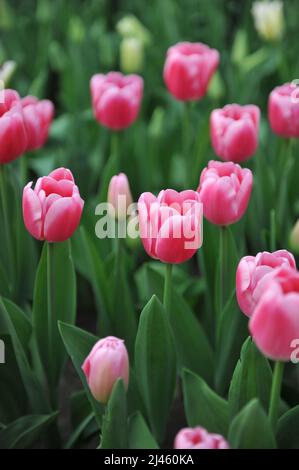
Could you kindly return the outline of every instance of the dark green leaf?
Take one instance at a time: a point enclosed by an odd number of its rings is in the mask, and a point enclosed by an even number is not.
[[[233,449],[273,449],[276,447],[274,435],[268,418],[258,400],[254,399],[249,402],[234,419],[231,424],[228,437],[228,441]]]
[[[235,416],[251,399],[258,398],[266,411],[268,409],[272,379],[272,372],[268,361],[259,351],[256,347],[251,338],[248,338],[242,347],[240,360],[238,362],[233,375],[229,391],[229,404],[231,416]]]
[[[298,430],[299,416],[299,405],[298,405],[285,413],[278,421],[277,440],[279,448],[288,449],[299,449],[299,434]]]
[[[137,412],[129,418],[129,443],[130,449],[158,449],[159,447],[154,438],[149,430],[145,421],[141,413]]]
[[[54,413],[49,415],[32,415],[24,416],[9,424],[4,430],[0,431],[0,449],[22,449],[29,448],[35,444],[42,436],[49,424],[54,421],[58,413]]]
[[[124,385],[122,380],[120,378],[114,385],[103,419],[102,430],[101,449],[127,449],[128,447],[127,413],[126,394]]]
[[[66,349],[81,380],[97,420],[100,425],[101,423],[103,408],[93,397],[86,381],[84,373],[81,367],[85,359],[88,355],[96,342],[97,338],[89,333],[84,331],[83,330],[72,325],[69,325],[65,323],[59,322],[59,330]]]
[[[135,357],[136,375],[139,382],[140,391],[143,398],[147,412],[147,416],[152,430],[159,443],[162,439],[164,434],[169,412],[174,395],[176,376],[176,357],[174,344],[172,334],[164,308],[156,296],[153,296],[141,313],[139,326],[136,339],[135,352]]]
[[[34,293],[33,314],[33,328],[44,369],[47,374],[51,374],[51,379],[54,384],[58,382],[60,374],[66,359],[66,353],[58,329],[58,320],[69,324],[73,324],[75,320],[76,310],[76,278],[71,254],[69,241],[66,242],[51,244],[51,247],[45,243],[42,253],[36,277]],[[51,249],[50,255],[52,259],[53,271],[53,276],[52,311],[48,312],[48,271],[49,249]]]
[[[228,427],[228,404],[224,399],[219,396],[206,384],[204,380],[193,373],[189,371],[185,370],[183,376],[183,382],[184,404],[188,425],[193,427],[198,425],[204,427],[210,432],[226,435]]]

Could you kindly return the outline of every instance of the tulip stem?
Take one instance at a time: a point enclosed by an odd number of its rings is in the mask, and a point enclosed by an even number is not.
[[[111,155],[113,159],[115,162],[115,169],[116,169],[115,173],[118,174],[121,170],[121,164],[119,144],[119,132],[116,132],[116,131],[112,133],[111,138]]]
[[[220,294],[219,299],[219,304],[218,308],[219,312],[219,316],[220,316],[225,304],[226,292],[226,286],[225,277],[229,274],[227,273],[226,258],[226,249],[227,251],[226,242],[226,238],[227,228],[224,226],[220,226],[219,249],[219,260],[220,264],[219,271],[219,290]]]
[[[189,152],[190,154],[191,140],[191,128],[190,107],[190,103],[186,102],[184,105],[183,129],[183,140],[182,138],[183,150],[182,148],[183,153],[185,173],[185,179],[186,189],[188,188],[189,184],[189,179],[188,177],[190,173],[190,168],[192,167],[189,167],[190,161],[190,157]]]
[[[171,303],[172,291],[171,287],[172,281],[172,269],[173,265],[171,264],[166,264],[165,267],[165,273],[164,292],[163,301],[165,310],[167,314],[169,314],[171,309]]]
[[[272,209],[270,215],[270,246],[271,252],[274,252],[276,249],[276,216],[275,211],[276,210]]]
[[[7,187],[6,183],[7,179],[7,175],[5,175],[5,169],[4,165],[0,165],[0,189],[2,208],[3,216],[4,236],[6,240],[7,259],[8,267],[7,267],[9,275],[9,280],[8,278],[9,286],[9,290],[11,294],[13,291],[13,255],[9,222],[9,210],[7,196]]]
[[[47,295],[48,317],[48,338],[49,358],[51,358],[53,353],[53,333],[54,335],[53,327],[56,323],[55,300],[55,281],[54,258],[54,244],[49,242],[47,245]],[[56,406],[55,385],[55,379],[52,373],[51,368],[49,368],[49,373],[48,377],[49,383],[50,400],[54,410]]]
[[[278,361],[275,363],[273,375],[271,392],[269,410],[269,418],[271,424],[274,430],[276,427],[278,416],[280,397],[282,382],[284,366],[283,362]]]

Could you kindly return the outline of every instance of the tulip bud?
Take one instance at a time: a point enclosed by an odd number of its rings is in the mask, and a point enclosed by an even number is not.
[[[115,383],[119,378],[123,379],[125,387],[128,388],[129,374],[129,363],[128,354],[123,340],[111,336],[100,340],[97,342],[83,363],[82,368],[85,374],[87,382],[90,388],[92,394],[97,401],[104,404],[108,401]]]
[[[80,17],[76,16],[74,16],[70,19],[69,28],[69,36],[71,40],[75,43],[80,43],[84,40],[85,34],[85,27]]]
[[[142,69],[143,65],[144,53],[144,47],[141,41],[137,38],[129,37],[131,38],[124,38],[120,45],[120,58],[121,68],[124,73],[134,73],[138,72]]]
[[[133,15],[128,15],[124,17],[117,23],[116,28],[119,34],[124,38],[135,38],[145,45],[147,45],[151,42],[151,38],[150,33],[138,19]]]
[[[299,254],[299,218],[296,223],[291,232],[290,237],[289,243],[291,249],[294,253]]]
[[[210,433],[203,428],[198,426],[194,428],[184,428],[180,430],[176,436],[174,444],[174,449],[211,449],[220,450],[229,449],[229,445],[222,435],[214,434]]]
[[[267,41],[276,41],[281,39],[283,34],[284,26],[283,3],[280,1],[274,0],[276,1],[262,1],[254,2],[252,9],[252,12],[256,29],[260,36]]]
[[[16,69],[17,64],[16,63],[15,61],[6,61],[0,68],[0,82],[1,86],[3,83],[4,87],[7,87],[8,84]]]
[[[119,175],[116,175],[111,178],[108,190],[108,203],[114,207],[109,207],[108,211],[111,217],[114,217],[120,220],[126,219],[128,212],[128,208],[133,202],[128,179],[124,173],[120,173]]]

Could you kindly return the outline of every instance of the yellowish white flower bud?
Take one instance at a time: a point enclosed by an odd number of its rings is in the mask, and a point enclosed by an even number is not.
[[[267,41],[277,41],[281,39],[283,34],[285,25],[283,9],[283,2],[278,0],[272,1],[258,1],[253,3],[252,12],[256,29],[261,37]]]

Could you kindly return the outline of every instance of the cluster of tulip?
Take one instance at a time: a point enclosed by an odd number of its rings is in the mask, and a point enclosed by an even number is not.
[[[258,147],[260,111],[257,106],[232,104],[213,111],[210,118],[211,143],[216,155],[223,161],[210,161],[201,174],[197,190],[187,189],[181,192],[170,189],[163,190],[156,196],[149,192],[142,193],[138,201],[138,214],[140,235],[145,251],[151,258],[166,263],[164,302],[166,313],[172,309],[171,266],[182,263],[193,257],[202,244],[202,215],[210,222],[220,227],[220,271],[221,313],[231,292],[225,292],[224,238],[228,226],[237,223],[245,214],[250,200],[253,184],[252,170],[239,166],[254,155]],[[290,361],[293,341],[299,338],[299,277],[293,255],[285,250],[243,257],[237,269],[236,292],[240,309],[250,318],[249,329],[255,344],[265,356],[276,361],[270,408],[270,417],[274,427],[277,419],[282,372],[282,362]],[[79,226],[84,204],[70,169],[60,168],[38,179],[33,189],[31,182],[23,190],[23,215],[26,228],[33,237],[51,244],[68,240]],[[46,141],[54,110],[50,101],[27,97],[22,100],[14,90],[5,90],[4,101],[0,106],[0,164],[8,163],[27,151],[40,148]],[[203,44],[183,42],[168,49],[164,70],[164,81],[171,95],[179,101],[195,101],[203,98],[219,63],[219,53]],[[137,75],[125,76],[117,72],[111,72],[106,75],[98,74],[92,77],[90,85],[94,116],[99,123],[113,131],[121,131],[133,124],[140,112],[143,90],[143,79]],[[122,379],[126,389],[129,383],[129,357],[124,341],[113,336],[109,336],[96,343],[82,365],[86,380],[93,396],[100,403],[107,404],[118,379]],[[299,104],[292,84],[286,84],[273,90],[269,98],[269,122],[273,132],[286,138],[299,138]],[[222,435],[210,433],[201,427],[183,429],[177,434],[174,446],[178,449],[190,448],[226,449],[230,446]],[[122,173],[111,178],[107,199],[117,211],[117,196],[125,195],[127,205],[131,205],[132,197],[127,177]]]

